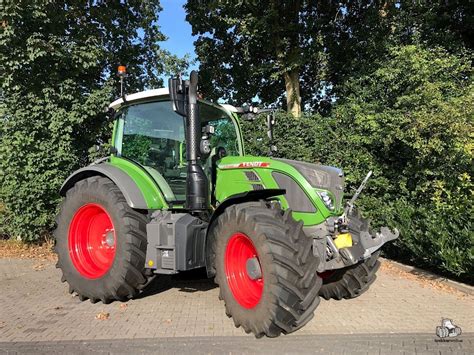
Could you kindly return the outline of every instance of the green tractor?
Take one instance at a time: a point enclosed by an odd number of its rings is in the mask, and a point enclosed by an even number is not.
[[[108,303],[115,300],[125,301],[137,295],[153,277],[159,274],[169,275],[204,267],[209,277],[213,277],[220,289],[219,298],[224,301],[226,314],[234,320],[235,325],[256,336],[274,337],[296,331],[311,320],[321,297],[328,299],[355,298],[368,289],[380,264],[377,260],[382,244],[398,237],[398,232],[383,228],[374,234],[369,228],[369,224],[353,206],[354,197],[347,205],[343,205],[344,176],[340,169],[291,160],[245,155],[239,120],[259,113],[255,108],[240,109],[229,105],[219,105],[197,98],[197,72],[192,72],[189,80],[169,79],[169,89],[151,90],[124,96],[110,105],[116,114],[110,155],[74,172],[62,185],[60,192],[64,198],[60,207],[55,234],[59,267],[71,293],[75,292],[81,300]]]

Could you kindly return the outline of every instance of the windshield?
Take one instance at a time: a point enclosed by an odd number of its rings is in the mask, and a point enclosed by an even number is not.
[[[162,101],[148,102],[125,107],[121,112],[118,118],[118,132],[115,144],[119,154],[136,162],[143,166],[159,185],[168,201],[185,201],[185,196],[187,171],[186,166],[186,146],[184,118],[173,111],[171,101]],[[211,138],[211,156],[203,162],[206,172],[209,173],[210,166],[209,162],[217,147],[224,147],[229,155],[239,155],[239,148],[236,128],[231,118],[223,111],[211,105],[200,103],[199,108],[202,126],[211,125],[215,127],[215,133]]]

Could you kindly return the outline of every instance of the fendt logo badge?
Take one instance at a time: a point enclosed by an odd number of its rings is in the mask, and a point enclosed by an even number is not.
[[[259,168],[269,167],[271,163],[265,162],[241,162],[243,163],[230,164],[220,165],[219,168],[222,169],[232,169],[251,168]]]
[[[462,334],[462,332],[461,327],[458,326],[454,324],[453,320],[449,319],[444,319],[444,317],[441,321],[441,326],[437,326],[436,329],[436,335],[441,339],[436,339],[436,341],[461,341],[463,340],[454,339],[450,339],[457,337]]]

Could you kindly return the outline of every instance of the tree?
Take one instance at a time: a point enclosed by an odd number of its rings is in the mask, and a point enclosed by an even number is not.
[[[426,46],[441,46],[454,53],[473,48],[473,8],[469,0],[449,1],[373,1],[345,0],[336,2],[327,0],[311,1],[278,1],[274,0],[250,1],[189,0],[186,6],[189,21],[197,38],[195,43],[202,77],[201,88],[211,99],[222,99],[239,104],[250,101],[256,97],[265,105],[276,103],[285,105],[282,94],[286,91],[286,104],[288,111],[296,114],[301,109],[327,114],[333,105],[341,95],[340,89],[351,76],[372,71],[374,62],[388,54],[389,48],[399,45],[422,44]]]
[[[260,1],[249,1],[189,0],[186,5],[187,19],[192,26],[194,35],[199,35],[196,44],[196,51],[200,62],[201,88],[209,97],[215,99],[220,98],[239,103],[251,101],[256,95],[265,104],[283,101],[283,92],[286,92],[286,108],[296,117],[300,116],[302,104],[300,78],[309,67],[318,71],[324,66],[323,53],[318,48],[322,45],[314,35],[315,27],[314,23],[315,8],[312,1],[299,0],[285,1],[270,0]],[[304,97],[309,97],[318,91],[319,85],[305,87]]]
[[[185,67],[185,62],[160,49],[158,42],[167,39],[159,30],[157,15],[161,9],[158,0],[113,2],[103,0],[87,1],[70,0],[66,1],[26,1],[4,2],[0,10],[0,77],[0,233],[29,240],[37,239],[41,234],[47,234],[52,226],[57,205],[59,201],[58,189],[69,173],[88,162],[88,150],[105,131],[110,132],[110,125],[103,111],[106,106],[117,93],[117,82],[114,78],[117,64],[127,64],[129,75],[127,80],[129,91],[161,85],[160,75],[168,70]]]
[[[340,148],[330,157],[337,165],[349,168],[348,181],[354,183],[361,180],[365,172],[371,169],[375,171],[370,193],[361,198],[376,223],[381,222],[397,226],[401,232],[401,239],[388,249],[392,256],[414,261],[419,265],[427,265],[452,274],[461,275],[472,283],[474,236],[472,232],[473,194],[472,138],[474,133],[474,117],[472,56],[450,54],[446,49],[438,47],[424,48],[420,45],[390,47],[386,56],[374,63],[372,70],[347,81],[341,91],[343,98],[337,103],[332,115],[337,131],[335,145]]]
[[[474,27],[473,28],[474,8],[469,0],[447,1],[361,1],[345,0],[338,2],[336,6],[331,6],[331,2],[318,1],[318,11],[327,15],[318,17],[319,26],[328,60],[327,72],[328,88],[325,92],[331,99],[333,104],[343,94],[341,90],[347,81],[353,77],[370,72],[374,69],[374,65],[387,55],[393,46],[408,45],[420,45],[426,48],[437,47],[443,47],[450,53],[458,54],[464,51],[473,49]]]

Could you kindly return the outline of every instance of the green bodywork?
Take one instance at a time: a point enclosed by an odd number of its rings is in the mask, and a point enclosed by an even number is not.
[[[293,211],[293,217],[297,220],[302,220],[305,226],[317,225],[325,221],[328,217],[341,215],[342,210],[329,210],[319,196],[317,191],[327,191],[314,188],[298,170],[291,165],[281,161],[267,157],[245,156],[243,141],[238,116],[228,110],[224,105],[219,108],[232,118],[237,133],[240,156],[226,156],[217,162],[217,176],[215,190],[215,199],[218,204],[232,196],[243,192],[255,190],[253,185],[257,184],[266,189],[278,189],[279,187],[272,175],[275,171],[291,177],[305,193],[316,209],[313,213]],[[144,197],[149,210],[170,209],[168,208],[178,209],[183,208],[182,204],[170,204],[165,197],[167,186],[161,186],[160,181],[144,168],[128,160],[112,154],[110,163],[127,173],[137,185]],[[117,147],[122,144],[123,120],[116,119],[112,140],[112,145]],[[275,197],[280,201],[283,210],[288,208],[288,203],[284,195]],[[251,171],[258,175],[259,181],[250,181],[245,173]],[[217,206],[209,206],[213,209]]]
[[[278,189],[279,187],[272,175],[272,172],[276,171],[291,177],[302,189],[316,208],[316,213],[309,213],[293,211],[293,217],[297,220],[302,220],[305,226],[320,224],[329,217],[335,215],[340,215],[342,211],[331,211],[326,207],[317,193],[318,189],[313,188],[303,176],[292,166],[286,163],[266,157],[244,156],[238,157],[225,157],[219,161],[217,172],[216,191],[216,200],[221,202],[233,195],[246,191],[252,191],[254,184],[259,184],[268,189]],[[249,169],[238,167],[240,163],[268,163],[268,166],[256,167]],[[249,181],[245,174],[246,171],[253,171],[260,179],[260,181]],[[288,204],[286,199],[284,195],[276,197],[280,202],[283,209],[288,209]]]
[[[168,205],[165,199],[164,194],[158,183],[156,182],[148,172],[137,165],[125,159],[111,155],[110,163],[127,173],[137,185],[141,191],[150,210],[163,209],[168,209]]]

